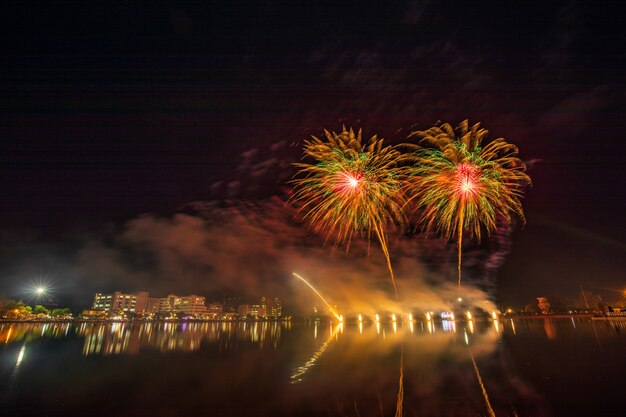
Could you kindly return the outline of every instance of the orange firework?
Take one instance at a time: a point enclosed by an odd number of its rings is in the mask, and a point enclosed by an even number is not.
[[[416,149],[410,157],[412,163],[408,170],[408,180],[407,191],[416,202],[421,211],[421,222],[427,231],[433,230],[448,238],[456,236],[458,248],[458,278],[460,290],[463,233],[466,232],[480,240],[483,229],[488,235],[496,229],[498,217],[510,223],[512,213],[517,214],[521,220],[525,220],[520,200],[525,187],[532,183],[525,171],[525,165],[517,156],[519,149],[502,138],[483,144],[488,132],[478,123],[470,127],[466,119],[454,129],[447,123],[422,131],[413,132],[409,137],[417,137],[422,145],[408,145]]]
[[[314,136],[305,142],[304,155],[313,159],[313,163],[299,163],[295,164],[299,169],[298,176],[293,182],[295,189],[293,200],[300,205],[299,209],[317,232],[326,234],[327,238],[334,238],[336,244],[346,243],[348,247],[352,238],[357,234],[369,239],[373,233],[378,240],[385,256],[396,296],[397,292],[387,244],[387,228],[389,224],[404,225],[403,207],[405,200],[401,191],[403,183],[397,163],[401,153],[393,146],[383,146],[383,140],[374,136],[370,138],[367,144],[362,144],[362,132],[355,133],[352,129],[345,129],[339,133],[325,131],[325,138],[320,139]]]

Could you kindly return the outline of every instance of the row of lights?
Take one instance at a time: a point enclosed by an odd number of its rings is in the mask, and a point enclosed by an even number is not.
[[[455,320],[455,316],[453,312],[441,312],[441,318],[445,320]],[[434,312],[427,312],[425,315],[426,320],[430,321],[434,319]],[[473,314],[468,310],[465,314],[468,320],[473,320]],[[493,320],[498,320],[498,312],[494,311],[490,314]],[[395,313],[392,313],[391,319],[392,323],[397,321],[397,317]],[[408,321],[413,322],[414,320],[413,316],[410,312],[408,315]],[[375,315],[375,321],[378,322],[380,321],[380,317],[377,312]],[[362,314],[358,314],[358,322],[362,322],[363,318]],[[339,315],[339,321],[343,323],[343,316]]]

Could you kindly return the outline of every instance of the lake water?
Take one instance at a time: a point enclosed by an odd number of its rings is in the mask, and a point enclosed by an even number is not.
[[[589,319],[561,319],[525,319],[467,322],[363,323],[332,324],[327,322],[299,323],[96,323],[0,324],[0,414],[11,416],[393,416],[397,408],[401,369],[403,376],[403,415],[408,416],[490,416],[490,406],[496,416],[626,416],[626,321],[593,321]]]

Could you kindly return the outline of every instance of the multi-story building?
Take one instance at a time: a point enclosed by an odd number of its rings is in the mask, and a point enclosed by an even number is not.
[[[159,312],[160,298],[148,298],[147,304],[146,311],[150,313],[155,313]]]
[[[214,316],[220,316],[223,312],[223,305],[217,302],[213,302],[207,305],[208,314]]]
[[[224,295],[223,310],[223,312],[237,312],[242,300],[241,297]]]
[[[173,310],[176,312],[181,312],[187,314],[198,315],[207,313],[207,309],[205,305],[205,297],[200,296],[196,295],[190,295],[188,296],[182,296],[180,297],[174,296]],[[173,296],[169,295],[168,298]]]
[[[248,316],[265,317],[266,313],[265,308],[260,305],[256,304],[253,305],[249,304],[241,304],[238,309],[238,313],[243,316]]]
[[[149,310],[147,311],[154,313],[181,313],[195,315],[207,314],[207,309],[205,305],[205,297],[196,295],[180,296],[171,294],[163,298],[151,298],[148,302]]]
[[[278,318],[282,316],[282,309],[280,301],[278,297],[262,297],[260,301],[260,306],[264,309],[266,317],[271,317]]]
[[[131,294],[124,294],[117,290],[116,292],[109,294],[96,293],[94,299],[93,308],[94,310],[115,311],[115,312],[120,311],[135,313],[143,312],[147,309],[148,296],[148,292],[138,292]]]

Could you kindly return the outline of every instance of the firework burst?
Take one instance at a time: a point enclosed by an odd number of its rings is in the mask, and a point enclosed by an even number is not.
[[[410,155],[411,163],[408,172],[407,192],[421,212],[421,223],[427,231],[434,231],[449,239],[456,237],[458,248],[458,278],[460,291],[463,234],[468,233],[479,240],[484,233],[489,234],[495,231],[499,218],[510,224],[513,213],[525,222],[521,201],[524,188],[532,183],[525,171],[525,164],[517,157],[518,148],[501,137],[485,144],[488,131],[476,124],[470,126],[467,119],[454,128],[447,123],[422,131],[413,132],[409,137],[417,137],[421,145],[408,145],[416,150]]]
[[[299,169],[297,176],[292,182],[295,188],[293,200],[299,207],[300,211],[316,231],[334,239],[336,245],[346,244],[348,249],[353,236],[360,236],[370,239],[373,234],[380,244],[386,260],[397,300],[397,291],[387,243],[387,229],[390,224],[403,225],[405,221],[403,210],[405,200],[401,192],[403,183],[397,163],[401,153],[393,146],[383,146],[383,140],[374,136],[370,138],[367,144],[362,144],[362,133],[360,129],[357,134],[352,130],[345,129],[340,133],[325,131],[325,138],[320,139],[314,136],[305,142],[304,156],[313,159],[313,163],[299,163],[295,164]]]

